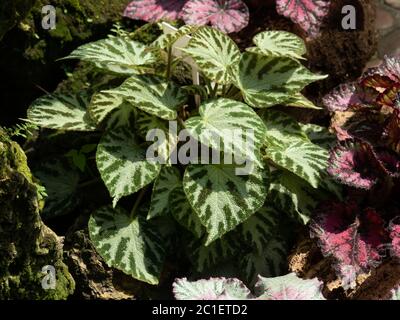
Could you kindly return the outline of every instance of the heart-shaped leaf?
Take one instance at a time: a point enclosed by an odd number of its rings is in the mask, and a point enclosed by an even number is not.
[[[248,48],[248,51],[268,56],[285,57],[290,57],[296,59],[305,59],[302,57],[306,52],[306,47],[304,41],[299,37],[292,33],[284,31],[266,31],[257,34],[253,39],[253,41],[256,47]]]
[[[351,107],[356,105],[363,104],[357,92],[357,87],[353,82],[348,84],[342,84],[335,88],[328,94],[323,98],[323,104],[327,107],[329,111],[333,112],[340,111],[345,111]]]
[[[321,25],[327,15],[328,15],[331,2],[330,0],[277,0],[276,3],[278,13],[282,15],[291,19],[295,23],[299,24],[299,26],[311,36],[317,36]]]
[[[202,27],[194,34],[187,47],[181,50],[190,55],[204,74],[213,81],[223,84],[228,84],[232,82],[232,75],[240,60],[240,51],[238,47],[232,39],[223,33],[215,29],[208,27]]]
[[[55,94],[47,95],[36,100],[32,103],[27,112],[28,120],[33,123],[39,126],[52,129],[75,131],[90,131],[97,130],[87,111],[87,107],[89,103],[87,94],[83,93],[76,95],[71,95]]]
[[[158,284],[165,257],[165,252],[164,241],[160,236],[143,217],[139,216],[134,218],[130,217],[127,212],[120,208],[103,207],[93,213],[89,221],[89,231],[90,237],[96,249],[108,266],[116,268],[137,279],[154,285]]]
[[[208,233],[206,243],[207,245],[219,238],[246,220],[262,206],[265,200],[267,192],[268,184],[265,171],[255,166],[252,172],[247,175],[236,175],[236,166],[230,165],[189,165],[186,169],[183,182],[185,192],[188,199],[203,224],[207,229]]]
[[[187,98],[186,92],[173,82],[159,76],[151,75],[135,75],[126,80],[121,86],[113,90],[112,91],[124,98],[128,102],[140,109],[150,114],[166,120],[175,120],[177,117],[177,110],[186,102]]]
[[[98,66],[104,69],[121,74],[137,74],[142,66],[153,66],[157,61],[157,57],[152,50],[147,50],[145,45],[139,42],[118,37],[113,37],[89,43],[81,46],[64,59],[78,59],[94,63]]]
[[[161,168],[160,164],[147,161],[146,156],[146,150],[140,146],[135,142],[135,137],[131,130],[122,127],[104,134],[98,146],[96,157],[97,166],[101,176],[113,199],[114,208],[121,197],[134,193],[150,183],[156,178]]]
[[[249,21],[249,10],[245,3],[241,0],[189,0],[183,8],[181,16],[187,25],[198,25],[203,26],[209,24],[225,33],[237,32],[246,27]]]
[[[307,85],[315,81],[326,78],[326,76],[322,76],[311,73],[310,71],[293,59],[281,57],[266,56],[250,52],[244,52],[241,57],[238,71],[235,75],[235,83],[242,92],[245,102],[252,106],[260,108],[269,107],[288,101],[292,96],[300,91]]]

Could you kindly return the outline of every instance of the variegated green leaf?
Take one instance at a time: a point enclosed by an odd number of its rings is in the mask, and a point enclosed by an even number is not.
[[[328,150],[335,145],[336,141],[336,138],[334,134],[330,133],[328,129],[324,127],[318,125],[312,124],[300,124],[301,127],[308,137],[310,141]]]
[[[189,257],[195,268],[199,272],[203,272],[216,265],[234,256],[238,253],[238,249],[239,247],[237,241],[235,241],[231,234],[228,234],[223,237],[206,246],[198,240],[191,243],[189,247]]]
[[[178,188],[175,188],[171,191],[169,199],[170,209],[172,215],[178,223],[188,230],[193,233],[195,237],[200,238],[204,234],[205,230],[195,211],[193,209],[187,199],[182,187],[181,183]]]
[[[285,212],[304,223],[307,224],[313,212],[319,202],[319,196],[311,186],[305,181],[291,173],[286,171],[275,171],[272,175],[272,180],[270,186],[270,191],[268,197],[269,200],[283,212]]]
[[[275,140],[271,142],[268,142],[268,146],[267,153],[273,162],[282,167],[294,173],[298,176],[309,182],[314,188],[318,188],[321,183],[322,175],[326,170],[329,157],[328,151],[310,142],[307,142],[299,139],[285,143]]]
[[[165,50],[167,49],[173,45],[182,37],[190,34],[196,31],[197,27],[192,25],[185,25],[178,29],[174,32],[168,33],[164,33],[152,43],[152,46]]]
[[[321,176],[326,170],[329,157],[328,151],[309,141],[308,138],[299,125],[294,122],[291,118],[282,113],[269,110],[264,113],[263,119],[267,128],[266,138],[267,152],[268,157],[279,166],[284,168],[294,173],[298,176],[309,182],[314,188],[318,188],[322,181]]]
[[[247,175],[237,175],[235,165],[189,165],[186,169],[183,181],[184,189],[189,202],[197,213],[202,223],[206,228],[208,233],[206,243],[208,245],[249,218],[253,214],[263,205],[268,188],[265,170],[255,166],[252,171]]]
[[[133,218],[129,216],[127,212],[120,208],[103,207],[94,212],[89,221],[89,231],[90,237],[96,249],[108,266],[116,268],[137,279],[154,285],[158,284],[165,257],[165,251],[164,242],[156,231],[140,215]]]
[[[71,168],[58,159],[56,159],[41,164],[33,170],[34,175],[41,181],[46,190],[47,196],[45,199],[45,205],[42,214],[44,218],[51,218],[69,213],[76,208],[79,203],[77,198],[78,184],[80,179],[79,172]]]
[[[297,59],[305,59],[302,57],[306,52],[306,47],[304,42],[301,38],[294,34],[289,32],[283,31],[266,31],[257,34],[253,39],[253,41],[256,46],[247,50],[249,51],[268,56],[285,57],[289,57]]]
[[[322,76],[311,73],[309,70],[293,59],[280,57],[269,57],[249,52],[242,53],[239,65],[239,69],[235,77],[235,83],[242,93],[245,101],[251,106],[260,108],[269,107],[288,101],[292,96],[300,91],[307,85],[315,81],[326,78],[326,76]]]
[[[262,252],[270,240],[276,233],[279,220],[279,214],[276,210],[271,207],[264,206],[248,219],[240,226],[241,233],[246,244],[250,246],[260,253]]]
[[[226,154],[233,154],[256,162],[259,157],[259,149],[263,142],[263,138],[265,134],[265,127],[263,122],[259,116],[247,105],[237,101],[223,98],[221,98],[202,104],[199,109],[199,116],[189,118],[185,123],[185,127],[193,137],[202,143]]]
[[[232,39],[220,31],[209,27],[200,27],[194,34],[187,47],[181,50],[190,55],[204,74],[211,80],[223,84],[228,84],[232,82],[232,75],[235,70],[236,69],[240,59],[240,50]]]
[[[131,104],[127,102],[123,102],[120,106],[112,111],[111,112],[107,117],[105,121],[106,121],[106,125],[105,128],[106,130],[115,129],[119,127],[129,127],[133,128],[133,125],[135,121],[136,109]]]
[[[97,166],[103,180],[113,198],[113,205],[115,207],[119,199],[136,192],[153,181],[157,176],[161,168],[159,164],[154,162],[150,162],[146,160],[146,150],[138,145],[135,141],[135,137],[129,129],[121,127],[115,130],[107,132],[102,138],[98,146],[96,157]]]
[[[153,75],[134,75],[125,81],[120,87],[112,90],[117,94],[136,107],[152,115],[168,120],[175,120],[177,117],[177,110],[187,101],[187,93],[174,83],[162,77]]]
[[[154,183],[152,193],[150,207],[147,217],[148,220],[159,216],[165,216],[174,209],[174,206],[171,206],[170,199],[170,195],[173,190],[177,188],[181,188],[182,180],[181,176],[178,169],[174,167],[163,166],[157,178]]]
[[[52,94],[41,97],[33,102],[27,111],[28,121],[33,123],[41,127],[60,130],[81,131],[92,131],[96,129],[94,124],[87,111],[88,102],[88,96],[84,93],[76,95],[72,95]]]
[[[300,139],[305,141],[309,141],[306,133],[302,129],[298,122],[293,118],[286,114],[282,112],[271,109],[268,109],[262,112],[262,117],[265,123],[266,131],[266,140],[274,140],[286,143],[287,141],[295,139],[296,140]]]
[[[124,74],[137,74],[140,67],[152,65],[157,62],[157,57],[152,50],[147,50],[145,45],[139,42],[118,37],[109,38],[86,44],[81,46],[64,59],[78,59],[94,63],[101,68],[109,70],[113,72]]]
[[[109,113],[119,107],[123,102],[122,97],[112,92],[113,91],[104,90],[93,95],[88,107],[88,111],[93,120],[98,124],[99,124],[106,118]]]
[[[282,275],[288,271],[287,258],[288,251],[287,246],[283,239],[278,237],[270,239],[264,247],[261,253],[255,250],[247,254],[241,258],[240,263],[241,271],[246,282],[253,286],[256,282],[259,275],[266,277],[274,277]]]
[[[321,110],[322,108],[317,106],[303,95],[300,93],[296,93],[298,94],[294,94],[290,99],[283,103],[286,106],[295,107],[300,108],[313,109]]]
[[[136,127],[137,131],[142,138],[148,141],[152,141],[157,145],[154,145],[154,150],[157,150],[157,155],[160,159],[161,163],[167,164],[171,164],[170,158],[171,154],[176,147],[178,143],[178,131],[177,124],[170,122],[148,114],[142,111],[138,110],[136,117]],[[152,131],[155,134],[151,134]]]

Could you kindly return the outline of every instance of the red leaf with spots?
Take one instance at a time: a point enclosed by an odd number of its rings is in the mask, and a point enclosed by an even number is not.
[[[335,88],[328,94],[323,98],[323,104],[327,107],[329,111],[333,112],[340,111],[344,111],[348,110],[352,106],[363,104],[357,92],[357,87],[353,82],[348,84],[342,84]]]
[[[378,181],[380,165],[372,148],[368,143],[354,140],[346,140],[335,147],[331,151],[328,170],[329,174],[341,182],[350,186],[365,189],[371,189],[376,183]]]
[[[126,17],[136,20],[143,20],[149,22],[154,22],[160,20],[175,20],[179,18],[181,11],[187,0],[134,0],[127,6],[123,15]]]
[[[399,111],[400,111],[400,81],[389,88],[388,88],[378,96],[377,101],[378,104],[382,106],[391,107],[389,108],[394,108]]]
[[[343,203],[331,202],[323,205],[318,209],[316,217],[311,223],[311,237],[317,237],[319,245],[324,256],[334,257],[334,266],[340,279],[341,277],[343,287],[353,287],[357,276],[368,272],[380,264],[381,258],[380,248],[387,240],[387,234],[384,227],[384,221],[376,211],[371,208],[361,209],[354,203]]]
[[[324,19],[328,14],[331,1],[329,0],[276,0],[277,9],[278,13],[282,15],[291,19],[295,23],[299,24],[299,26],[311,36],[314,37],[318,34],[321,25]]]
[[[249,19],[249,10],[245,3],[241,0],[189,0],[184,7],[181,16],[185,23],[191,25],[210,25],[226,33],[238,32],[239,31],[248,25]]]

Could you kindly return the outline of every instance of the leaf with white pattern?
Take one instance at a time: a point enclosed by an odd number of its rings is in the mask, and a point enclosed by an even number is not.
[[[176,279],[173,285],[173,289],[174,295],[177,300],[247,300],[252,298],[250,290],[238,279],[215,278],[203,279],[196,281],[189,281],[185,278],[180,279]]]
[[[306,52],[306,47],[303,39],[292,33],[284,31],[266,31],[257,34],[253,39],[253,41],[256,47],[248,48],[247,50],[258,54],[262,54],[268,56],[285,57],[289,57],[297,59],[305,59],[302,57]]]
[[[75,95],[51,94],[37,99],[32,103],[27,112],[28,121],[41,127],[60,130],[77,131],[92,131],[97,130],[87,111],[87,107],[89,103],[87,94],[82,93]]]
[[[288,140],[299,140],[309,141],[309,140],[305,132],[303,132],[302,128],[296,120],[290,116],[282,112],[276,110],[266,109],[261,115],[265,123],[266,131],[266,140],[275,140],[285,142]]]
[[[287,245],[282,238],[277,237],[269,240],[261,253],[254,250],[243,257],[240,262],[241,271],[245,280],[252,286],[256,283],[259,275],[266,277],[274,277],[279,276],[288,271],[287,256],[288,254]]]
[[[240,226],[241,233],[245,242],[252,247],[257,251],[261,253],[274,235],[276,233],[279,220],[279,214],[276,210],[271,207],[266,207],[264,206],[248,219]]]
[[[267,151],[267,156],[278,165],[294,173],[310,183],[316,189],[321,183],[321,174],[326,172],[329,156],[328,151],[309,141],[305,134],[298,125],[300,132],[297,129],[293,130],[288,128],[294,128],[295,124],[291,118],[282,113],[266,111],[263,118],[267,128],[266,139]],[[286,127],[286,121],[293,124]],[[279,129],[285,127],[287,128],[282,130]],[[279,119],[276,115],[280,115]]]
[[[183,190],[182,184],[180,184],[179,187],[173,189],[170,193],[169,199],[170,209],[172,215],[179,224],[191,232],[192,232],[195,237],[200,238],[204,234],[205,230],[195,211],[193,209],[187,199],[185,194]]]
[[[123,197],[134,193],[150,183],[156,178],[161,168],[160,164],[153,162],[146,161],[146,150],[138,145],[135,141],[135,137],[131,130],[122,127],[104,134],[98,146],[96,157],[97,166],[101,176],[113,199],[114,208],[119,199]]]
[[[209,27],[201,27],[194,34],[187,47],[181,50],[192,57],[202,72],[211,80],[221,84],[228,84],[232,82],[232,75],[235,70],[236,69],[240,59],[240,50],[233,40],[220,31]]]
[[[174,32],[168,33],[164,33],[152,43],[152,46],[165,50],[167,49],[176,43],[179,39],[183,37],[191,34],[197,30],[197,27],[190,25],[185,25],[178,29]]]
[[[113,90],[112,91],[125,99],[125,100],[141,110],[166,120],[175,120],[177,117],[177,112],[180,107],[184,105],[187,100],[187,96],[186,92],[173,82],[159,76],[153,75],[134,75],[128,79],[119,87]]]
[[[265,134],[265,125],[259,116],[247,105],[237,101],[223,98],[219,98],[202,104],[199,109],[199,116],[189,118],[185,123],[185,127],[192,136],[203,144],[211,147],[216,150],[244,158],[256,162],[259,158],[259,149],[263,142],[263,138]]]
[[[133,128],[133,125],[135,121],[135,118],[137,111],[131,104],[127,102],[123,102],[119,107],[115,109],[110,112],[106,119],[106,124],[105,129],[107,130],[111,129],[115,129],[119,127],[128,127]]]
[[[115,109],[119,107],[123,102],[122,97],[112,92],[113,91],[104,90],[93,95],[91,99],[90,103],[88,107],[88,111],[91,117],[96,123],[96,124],[100,124],[107,116],[111,112]]]
[[[263,205],[266,197],[268,186],[266,171],[254,165],[253,171],[246,175],[237,175],[235,165],[189,165],[186,169],[184,176],[183,183],[185,192],[188,199],[203,224],[207,229],[208,233],[206,243],[208,245],[249,218],[253,214]]]
[[[316,75],[311,72],[295,60],[289,58],[281,57],[265,56],[250,52],[244,52],[241,57],[238,70],[235,75],[235,84],[242,92],[245,102],[254,107],[261,108],[270,107],[288,101],[290,97],[302,90],[306,86],[312,82],[326,78],[326,76]]]
[[[178,169],[174,167],[163,166],[159,174],[154,183],[152,193],[150,207],[147,217],[148,220],[159,216],[164,216],[168,214],[171,210],[170,197],[171,192],[177,188],[181,188],[181,183],[182,179]],[[172,205],[172,210],[174,207]]]
[[[138,280],[154,285],[158,284],[165,257],[165,252],[164,241],[160,236],[143,217],[139,216],[131,218],[126,211],[120,208],[103,207],[93,213],[89,221],[89,232],[91,240],[97,251],[102,257],[108,266],[116,268]]]
[[[139,42],[118,37],[109,38],[86,44],[81,46],[75,50],[68,56],[63,59],[78,59],[94,63],[101,68],[114,72],[129,75],[138,73],[141,67],[154,65],[158,60],[154,52],[147,49],[145,45]]]

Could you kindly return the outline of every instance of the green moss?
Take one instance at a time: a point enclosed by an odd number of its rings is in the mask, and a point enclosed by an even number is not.
[[[36,186],[32,181],[32,176],[26,162],[26,157],[19,145],[12,141],[0,128],[0,188],[0,245],[0,299],[65,299],[74,292],[75,283],[62,260],[62,250],[59,237],[41,222]],[[56,270],[56,288],[47,290],[43,289],[41,284],[44,276],[41,271],[43,267],[48,265],[54,266]]]

